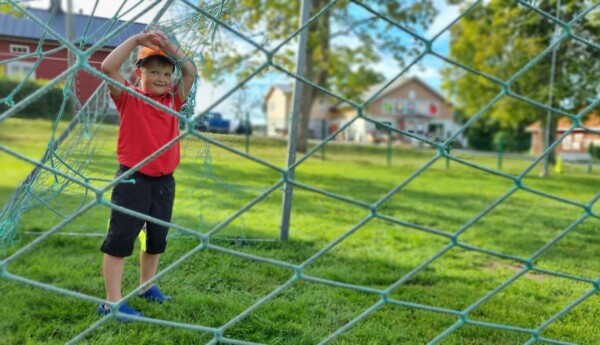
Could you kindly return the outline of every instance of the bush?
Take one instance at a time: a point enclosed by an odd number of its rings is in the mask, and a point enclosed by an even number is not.
[[[518,153],[522,153],[530,151],[531,141],[530,134],[523,131],[511,131],[503,130],[494,134],[494,151],[498,151]]]
[[[16,113],[15,117],[34,119],[32,118],[56,119],[59,114],[64,99],[62,87],[53,87],[41,96]],[[16,104],[35,92],[48,83],[48,80],[37,80],[22,82],[18,80],[0,77],[0,97],[4,102],[0,103],[0,113],[3,113],[11,108],[6,102],[5,98],[18,87],[21,86],[20,90],[13,96],[12,101]],[[70,120],[73,116],[72,105],[72,101],[69,100],[65,106],[61,119]]]
[[[600,159],[600,146],[590,145],[589,148],[589,152],[595,160],[596,159]]]

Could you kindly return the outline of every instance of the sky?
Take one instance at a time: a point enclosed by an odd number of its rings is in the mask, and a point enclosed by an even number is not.
[[[452,6],[447,4],[445,0],[434,0],[434,6],[440,11],[431,26],[424,32],[417,31],[418,34],[430,40],[443,30],[461,14],[460,6]],[[409,71],[410,75],[415,75],[422,79],[430,86],[439,91],[441,86],[442,81],[440,71],[443,66],[442,61],[437,58],[426,56],[422,61],[419,69],[414,68]],[[449,45],[450,39],[448,30],[436,39],[433,45],[433,50],[447,56],[449,49]],[[378,69],[385,74],[390,74],[385,72],[390,70],[390,66],[396,65],[393,60],[388,59],[381,62]]]
[[[133,9],[130,13],[123,15],[122,19],[129,20],[141,12],[143,8],[152,1],[128,0],[99,0],[98,5],[95,10],[94,15],[98,17],[110,18],[115,15],[116,10],[120,8],[123,3],[125,3],[125,5],[121,11],[123,13],[133,8]],[[96,0],[72,0],[72,6],[75,13],[82,13],[88,15],[92,14]],[[22,0],[21,3],[25,3],[32,8],[49,8],[50,0]],[[160,6],[159,4],[152,9],[143,14],[137,21],[143,23],[148,23],[154,18]],[[67,10],[67,0],[61,0],[61,5],[63,10]],[[140,6],[136,6],[139,2]]]
[[[147,11],[145,9],[151,2],[147,0],[99,0],[94,16],[110,18],[115,15],[116,10],[121,8],[121,13],[127,13],[120,18],[127,21],[142,12],[146,12],[136,21],[143,23],[148,23],[155,17],[162,4],[160,4]],[[228,77],[223,84],[216,86],[206,83],[201,83],[197,92],[198,96],[196,102],[199,110],[204,110],[220,98],[224,94],[233,88],[236,84],[233,77]],[[434,4],[439,11],[435,21],[426,32],[418,32],[426,38],[432,38],[460,15],[460,7],[447,5],[446,0],[434,0]],[[439,59],[428,57],[423,60],[420,68],[413,68],[409,71],[410,75],[419,77],[435,89],[440,90],[441,81],[440,70],[443,66]],[[395,62],[390,58],[383,58],[374,68],[391,79],[398,69]],[[92,14],[96,0],[72,0],[74,13]],[[446,33],[437,39],[434,46],[435,50],[445,55],[448,53],[449,35]],[[50,0],[25,0],[28,6],[36,8],[49,8]],[[276,77],[257,82],[259,93],[265,93],[269,85],[278,82]],[[216,109],[226,113],[231,105],[228,101],[219,105]],[[63,10],[67,10],[67,0],[61,0]],[[263,115],[259,111],[251,115],[257,119]],[[260,95],[250,95],[254,97],[260,97]],[[124,2],[125,6],[121,7]]]

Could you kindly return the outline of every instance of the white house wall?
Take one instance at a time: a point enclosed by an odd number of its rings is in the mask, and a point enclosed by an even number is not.
[[[281,136],[288,128],[288,114],[290,106],[289,102],[290,96],[286,94],[277,88],[273,88],[270,92],[266,100],[267,135],[270,136]]]

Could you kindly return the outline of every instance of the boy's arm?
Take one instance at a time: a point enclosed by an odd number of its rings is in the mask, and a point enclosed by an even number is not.
[[[139,45],[141,45],[155,49],[164,45],[166,38],[161,32],[152,32],[150,33],[141,33],[130,37],[113,50],[104,60],[101,65],[101,69],[103,73],[121,84],[125,84],[125,79],[120,73],[120,68],[135,48]],[[122,90],[108,83],[109,90],[112,96],[117,97],[121,94]]]
[[[183,63],[180,63],[180,68],[182,75],[181,79],[176,86],[179,95],[182,101],[185,101],[189,95],[191,89],[197,75],[197,72],[195,64],[192,61],[183,51],[183,50],[176,46],[174,43],[167,41],[163,47],[164,50],[176,57],[178,61],[183,61]]]

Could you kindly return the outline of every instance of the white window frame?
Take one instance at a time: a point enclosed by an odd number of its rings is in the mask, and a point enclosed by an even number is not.
[[[30,52],[29,46],[25,45],[10,44],[9,47],[10,53],[15,54],[29,54]]]
[[[573,149],[579,151],[583,148],[582,147],[584,137],[583,133],[576,133],[574,134],[573,143]]]
[[[571,134],[569,134],[563,139],[562,144],[563,149],[567,150],[571,150],[572,144],[572,139],[573,139]]]
[[[414,131],[418,134],[423,134],[424,132],[424,123],[421,121],[417,121],[416,124],[416,131]]]
[[[30,62],[17,61],[13,61],[6,64],[6,75],[9,77],[17,76],[15,77],[23,77],[28,74],[29,70],[34,69],[35,64]],[[35,72],[34,70],[30,77],[35,79]],[[18,71],[14,73],[13,69],[18,69]]]
[[[418,113],[418,109],[420,102],[416,100],[412,99],[411,99],[406,102],[406,107],[404,111],[404,114],[410,115],[414,115]]]

